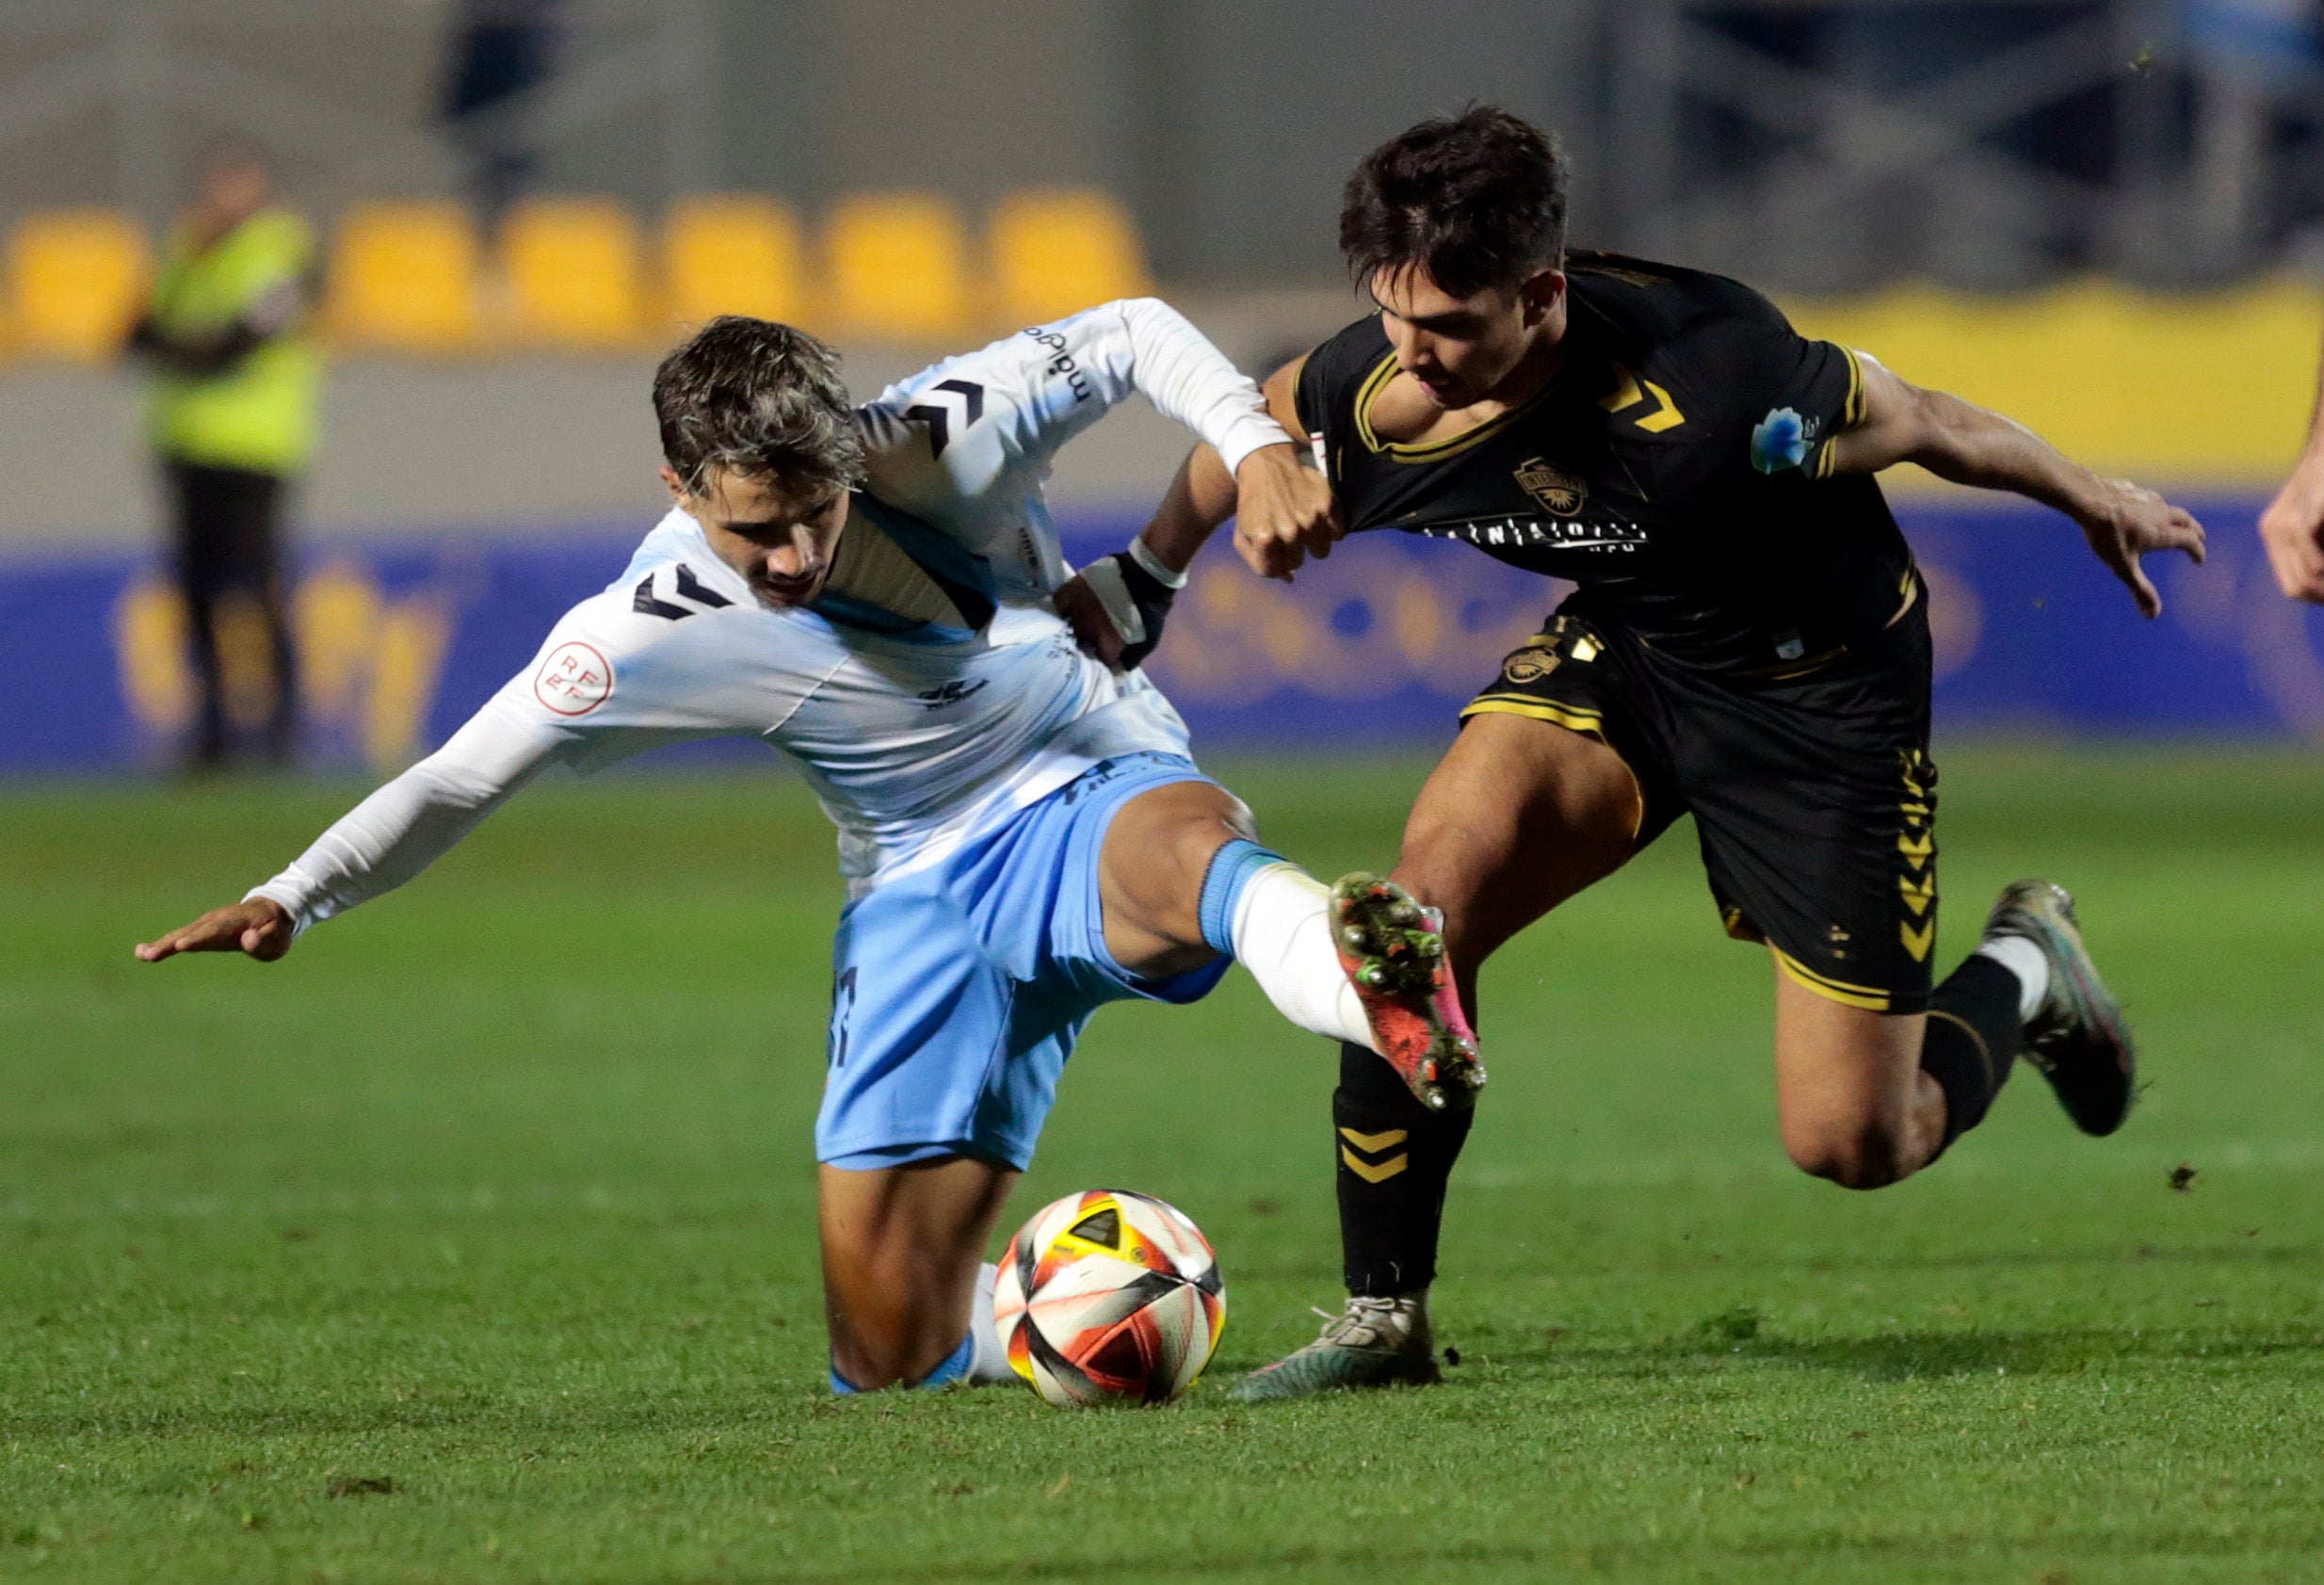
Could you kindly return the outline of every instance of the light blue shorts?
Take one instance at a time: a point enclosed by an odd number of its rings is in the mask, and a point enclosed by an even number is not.
[[[1141,979],[1122,969],[1106,948],[1099,886],[1101,847],[1112,818],[1127,801],[1156,786],[1207,779],[1183,755],[1144,752],[1108,759],[929,868],[876,888],[843,912],[833,946],[834,980],[827,1082],[816,1129],[817,1159],[843,1168],[867,1170],[951,1155],[969,1155],[1025,1169],[1054,1101],[1058,1076],[1090,1014],[1104,1003],[1138,997],[1183,1004],[1202,998],[1224,977],[1231,958],[1162,982]]]

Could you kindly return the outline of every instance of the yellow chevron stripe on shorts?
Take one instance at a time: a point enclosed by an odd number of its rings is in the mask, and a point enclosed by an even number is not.
[[[1890,993],[1878,988],[1856,985],[1823,975],[1810,968],[1779,947],[1772,947],[1781,968],[1798,983],[1817,995],[1841,1004],[1879,1012],[1888,1012],[1891,1001]]]

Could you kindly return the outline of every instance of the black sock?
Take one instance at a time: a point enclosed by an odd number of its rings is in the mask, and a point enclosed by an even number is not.
[[[1351,1296],[1390,1297],[1426,1287],[1433,1281],[1442,1213],[1449,1174],[1467,1137],[1475,1114],[1468,1108],[1450,1114],[1434,1112],[1414,1098],[1392,1067],[1369,1048],[1343,1042],[1339,1085],[1333,1098],[1334,1147],[1346,1282]]]
[[[1920,1066],[1938,1083],[1947,1100],[1944,1147],[1981,1122],[2010,1072],[2024,1041],[2019,1011],[2021,985],[2017,976],[1997,961],[1973,953],[1940,985],[1931,998]]]

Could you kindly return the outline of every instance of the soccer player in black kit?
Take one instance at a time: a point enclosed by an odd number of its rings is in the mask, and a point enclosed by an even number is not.
[[[1655,262],[1564,251],[1565,170],[1548,137],[1512,115],[1483,107],[1413,127],[1368,155],[1347,186],[1341,248],[1380,308],[1278,373],[1267,386],[1278,420],[1313,437],[1348,532],[1390,528],[1454,541],[1579,587],[1464,711],[1462,730],[1418,795],[1393,879],[1444,914],[1444,943],[1473,1018],[1477,967],[1503,941],[1622,865],[1688,812],[1726,931],[1772,953],[1778,1108],[1786,1153],[1804,1171],[1855,1189],[1887,1186],[1927,1166],[1981,1119],[2021,1055],[2043,1074],[2076,1126],[2094,1135],[2118,1128],[2133,1099],[2130,1031],[2083,947],[2069,895],[2044,881],[2013,883],[1994,905],[1978,949],[1932,987],[1937,881],[1927,592],[1873,474],[1909,460],[1951,481],[2023,493],[2069,516],[2150,618],[2161,607],[2138,557],[2166,549],[2203,558],[2202,526],[2149,490],[2095,477],[2005,417],[1904,381],[1864,354],[1799,336],[1767,299],[1735,281]],[[1347,1048],[1332,1113],[1349,1304],[1315,1342],[1237,1385],[1247,1401],[1437,1377],[1427,1308],[1446,1183],[1470,1124],[1466,1109],[1424,1107],[1370,1051]],[[1198,450],[1164,509],[1195,542],[1232,508],[1232,487]],[[1283,577],[1322,544],[1241,542],[1258,570]]]

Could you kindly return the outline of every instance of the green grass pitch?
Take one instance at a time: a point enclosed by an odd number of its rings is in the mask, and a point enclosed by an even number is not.
[[[809,1161],[837,891],[828,829],[791,779],[651,777],[536,788],[412,888],[313,934],[280,966],[214,959],[136,965],[129,946],[268,874],[346,803],[347,788],[12,788],[0,804],[0,1580],[1441,1580],[2219,1582],[2324,1579],[2324,762],[2286,754],[1985,750],[1945,756],[1944,959],[1966,950],[1993,890],[2022,871],[2068,881],[2145,1039],[2152,1091],[2115,1140],[2073,1135],[2036,1075],[2022,1068],[1988,1124],[1925,1177],[1867,1196],[1806,1180],[1783,1162],[1773,1130],[1765,956],[1721,938],[1685,830],[1505,953],[1485,978],[1493,1085],[1459,1178],[1437,1314],[1461,1360],[1442,1388],[1242,1410],[1224,1385],[1302,1339],[1338,1291],[1327,1108],[1332,1053],[1279,1024],[1241,976],[1197,1010],[1118,1007],[1099,1016],[1007,1225],[1064,1190],[1112,1184],[1161,1193],[1196,1217],[1222,1255],[1231,1319],[1210,1377],[1177,1408],[1064,1415],[1014,1389],[832,1400],[826,1392]],[[1324,873],[1387,859],[1420,765],[1221,764],[1275,843]]]

